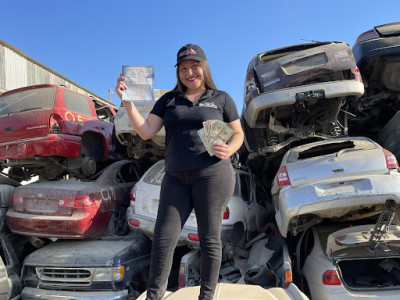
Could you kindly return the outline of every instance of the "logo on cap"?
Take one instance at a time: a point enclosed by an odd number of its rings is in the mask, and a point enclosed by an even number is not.
[[[195,50],[191,49],[189,50],[185,50],[180,53],[179,52],[179,57],[185,56],[186,55],[197,54],[197,52]]]

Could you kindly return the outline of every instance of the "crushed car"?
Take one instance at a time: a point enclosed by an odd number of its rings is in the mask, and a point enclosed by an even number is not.
[[[38,175],[48,180],[56,180],[67,174],[84,178],[92,175],[115,158],[112,142],[113,120],[116,113],[116,108],[113,104],[86,96],[61,86],[50,84],[42,84],[43,85],[28,86],[5,92],[0,96],[0,127],[2,131],[0,138],[0,161],[3,168],[10,168],[7,176],[18,181],[28,180],[33,176]]]
[[[145,290],[150,260],[151,241],[145,236],[129,234],[123,237],[115,237],[89,238],[82,240],[64,240],[51,243],[29,254],[24,260],[21,274],[24,286],[21,295],[21,299],[46,299],[50,300],[57,299],[114,299],[135,299]]]
[[[120,156],[120,157],[135,160],[141,168],[143,173],[153,164],[159,160],[165,158],[165,130],[164,126],[155,136],[147,140],[143,140],[132,127],[125,109],[122,105],[119,108],[114,120],[113,144],[115,149]],[[144,100],[142,101],[134,101],[137,108],[143,118],[147,118],[156,101]],[[154,90],[157,91],[163,91],[162,93],[158,92],[157,95],[167,92],[164,90]]]
[[[297,258],[296,264],[301,278],[297,284],[311,299],[369,299],[373,298],[386,299],[397,299],[400,288],[400,238],[400,226],[390,225],[390,220],[384,218],[376,224],[358,224],[354,222],[327,222],[314,226],[303,232],[296,248]]]
[[[139,179],[135,164],[127,160],[122,160],[113,163],[99,172],[90,180],[82,180],[74,178],[64,179],[56,182],[37,182],[15,188],[11,196],[10,206],[6,214],[6,221],[12,232],[22,235],[50,238],[85,238],[105,234],[123,235],[127,233],[126,210],[130,203],[130,192],[135,183]]]
[[[269,223],[261,230],[260,234],[243,246],[237,246],[231,243],[226,243],[223,248],[222,253],[222,260],[219,278],[219,283],[251,284],[267,288],[278,286],[286,289],[293,282],[292,263],[289,251],[285,240],[280,234],[278,230],[273,223]],[[194,249],[182,257],[179,270],[179,288],[190,286],[195,286],[200,284],[200,265],[201,255],[199,249]]]
[[[223,216],[221,231],[221,237],[223,244],[229,241],[235,244],[241,245],[253,238],[263,226],[273,220],[273,211],[267,194],[260,183],[253,174],[240,167],[236,167],[236,184],[234,193],[225,210]],[[157,215],[161,185],[165,172],[165,160],[160,160],[151,167],[134,186],[131,193],[131,200],[130,205],[127,211],[127,219],[129,226],[132,230],[140,230],[151,238],[153,237],[155,223]],[[195,213],[192,211],[181,232],[178,245],[187,245],[195,248],[199,247],[199,240],[197,230],[197,223]]]
[[[358,36],[352,48],[353,53],[364,83],[365,89],[364,95],[350,105],[349,124],[349,133],[354,136],[361,135],[374,139],[379,132],[385,125],[400,109],[400,82],[397,75],[400,71],[400,22],[395,22],[376,26]]]
[[[285,237],[294,236],[325,219],[345,220],[356,220],[380,214],[387,200],[392,200],[400,204],[400,174],[398,170],[399,166],[395,156],[375,142],[366,137],[337,137],[318,142],[308,143],[291,149],[286,152],[282,160],[278,171],[272,184],[271,193],[273,197],[273,204],[275,212],[275,219],[280,232]]]
[[[326,137],[346,135],[345,114],[339,113],[346,108],[346,103],[352,99],[358,99],[364,92],[364,88],[360,74],[350,47],[345,42],[326,41],[292,45],[263,52],[256,55],[250,60],[245,77],[242,122],[245,133],[245,151],[248,155],[244,159],[248,165],[268,188],[273,178],[267,174],[274,174],[282,156],[290,147],[292,143],[305,143],[322,139]]]

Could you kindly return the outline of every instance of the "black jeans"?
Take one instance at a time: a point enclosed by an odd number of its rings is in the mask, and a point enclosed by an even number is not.
[[[221,240],[221,225],[223,212],[233,193],[235,184],[235,173],[230,162],[209,167],[204,169],[178,172],[166,172],[162,183],[159,206],[152,247],[150,273],[147,294],[147,300],[158,300],[162,298],[166,289],[173,259],[173,254],[181,231],[192,210],[196,213],[201,253],[201,285],[199,299],[204,300],[213,298],[219,274],[222,253]]]

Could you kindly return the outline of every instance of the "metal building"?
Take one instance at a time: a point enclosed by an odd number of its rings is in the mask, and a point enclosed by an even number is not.
[[[49,83],[52,84],[62,85],[69,89],[107,102],[114,106],[116,105],[90,91],[71,80],[65,77],[30,57],[15,47],[0,39],[0,94],[6,91],[26,86]]]

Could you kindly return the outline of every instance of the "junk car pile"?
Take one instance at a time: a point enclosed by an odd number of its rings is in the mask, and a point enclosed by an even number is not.
[[[397,75],[400,64],[400,22],[377,26],[360,35],[351,49],[347,43],[336,41],[305,43],[264,51],[251,59],[245,74],[243,107],[241,121],[245,134],[244,146],[231,160],[237,176],[235,191],[224,212],[221,233],[223,248],[218,297],[223,297],[235,283],[235,294],[265,298],[275,293],[296,299],[379,298],[396,299],[400,288],[400,218],[398,213],[400,201],[400,177],[398,161],[400,154],[400,82]],[[0,96],[0,124],[4,131],[0,143],[0,155],[5,176],[0,177],[1,230],[0,240],[3,250],[0,274],[9,274],[1,283],[4,299],[21,295],[22,299],[143,299],[148,273],[151,243],[158,207],[160,186],[164,173],[165,132],[163,128],[153,139],[144,142],[131,127],[123,107],[117,109],[104,102],[84,96],[62,87],[46,84],[9,91]],[[196,218],[193,212],[182,229],[170,279],[170,288],[184,288],[175,293],[168,293],[164,296],[182,300],[198,288],[200,277],[200,255]],[[145,118],[154,102],[142,101],[136,106]],[[39,181],[22,186],[20,182],[37,175]],[[250,289],[247,285],[258,285],[261,289]]]

